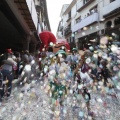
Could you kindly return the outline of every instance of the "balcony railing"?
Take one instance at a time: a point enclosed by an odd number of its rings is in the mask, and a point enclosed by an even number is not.
[[[79,12],[86,7],[91,3],[96,0],[88,0],[84,5],[83,1],[78,3],[77,6],[77,12]]]
[[[59,29],[59,31],[62,31],[63,30],[63,26],[60,26]]]
[[[104,7],[103,8],[103,16],[104,16],[112,12],[118,8],[120,8],[120,0],[118,0],[111,2],[111,3]]]
[[[67,22],[72,19],[71,18],[70,16],[69,16],[66,22]]]
[[[65,29],[65,36],[66,36],[72,32],[70,27],[69,27]]]
[[[72,31],[73,32],[75,32],[80,29],[93,23],[98,21],[98,13],[93,13],[93,14],[81,20],[80,22],[73,26]]]

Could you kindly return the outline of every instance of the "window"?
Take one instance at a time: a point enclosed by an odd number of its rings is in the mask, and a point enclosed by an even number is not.
[[[97,12],[97,6],[95,6],[89,10],[90,12],[90,14],[92,14],[96,12]]]
[[[81,16],[76,19],[76,24],[80,22],[81,20]]]
[[[110,3],[116,1],[114,0],[110,0]]]
[[[111,27],[112,23],[113,22],[109,21],[105,24],[106,29],[107,28]]]
[[[71,10],[68,14],[68,18],[71,18]]]
[[[85,4],[89,1],[91,0],[83,0],[83,4]]]
[[[115,19],[114,22],[115,26],[118,25],[120,25],[120,17],[119,17]]]

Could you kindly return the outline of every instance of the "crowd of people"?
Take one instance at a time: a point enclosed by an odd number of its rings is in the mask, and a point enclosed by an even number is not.
[[[87,49],[82,50],[78,50],[75,48],[72,49],[71,52],[66,51],[65,47],[63,45],[61,48],[57,53],[53,53],[53,51],[51,50],[46,52],[46,55],[44,55],[40,58],[42,66],[41,78],[42,77],[48,82],[45,82],[45,88],[46,92],[50,95],[52,105],[55,106],[64,106],[66,105],[66,101],[72,96],[74,98],[72,102],[72,105],[76,104],[76,101],[79,103],[80,99],[78,96],[82,96],[82,97],[86,103],[86,107],[89,115],[90,112],[91,114],[90,104],[91,96],[90,91],[97,91],[103,94],[105,94],[113,96],[117,99],[117,94],[116,94],[120,89],[120,78],[120,70],[119,72],[120,66],[120,62],[119,58],[120,52],[118,45],[114,44],[110,44],[108,48],[108,39],[110,38],[104,37],[100,39],[100,45],[96,46],[96,48],[93,48],[92,46]],[[52,107],[55,109],[57,108]]]
[[[28,53],[30,52],[26,50],[26,51],[20,53],[18,52],[14,52],[10,49],[7,49],[5,53],[3,54],[1,54],[0,59],[0,100],[1,102],[4,97],[6,97],[8,99],[10,97],[12,88],[12,84],[15,79],[19,79],[19,82],[25,83],[26,82],[30,82],[30,78],[31,80],[32,78],[36,72],[37,67],[40,68],[38,67],[40,66],[36,66],[37,58],[39,57],[35,57],[35,55]]]
[[[100,44],[94,48],[92,46],[83,50],[78,50],[77,48],[73,48],[70,52],[63,45],[58,52],[54,53],[52,48],[55,46],[48,47],[50,48],[46,51],[44,47],[42,51],[35,55],[31,54],[27,51],[20,53],[14,53],[9,48],[6,53],[0,55],[0,95],[1,101],[4,96],[9,97],[11,93],[12,87],[12,83],[13,79],[20,79],[23,85],[26,81],[29,85],[30,80],[34,79],[35,75],[40,77],[37,79],[44,81],[44,89],[50,98],[50,102],[54,111],[60,108],[69,104],[73,106],[81,104],[81,99],[83,99],[86,104],[87,112],[91,115],[90,101],[91,99],[91,91],[97,91],[103,94],[113,95],[117,98],[117,93],[120,89],[120,49],[118,45],[114,44],[108,45],[108,37],[104,37],[100,40]],[[84,114],[80,113],[78,114],[82,118]],[[57,118],[60,114],[59,112],[56,114]],[[66,111],[64,109],[63,114],[66,114]],[[94,119],[94,115],[92,113],[92,119]]]

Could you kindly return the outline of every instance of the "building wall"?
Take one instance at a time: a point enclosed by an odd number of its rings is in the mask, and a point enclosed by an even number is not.
[[[75,39],[77,39],[85,36],[93,33],[98,32],[99,34],[100,31],[98,30],[103,30],[104,28],[104,24],[103,23],[99,24],[100,23],[96,23],[87,27],[87,30],[82,30],[75,35]]]
[[[38,13],[39,21],[41,27],[41,31],[46,30],[51,31],[50,24],[49,25],[49,20],[47,12],[47,7],[46,0],[34,0],[35,2],[37,13]],[[29,1],[30,0],[28,0],[28,1]]]
[[[103,0],[104,6],[108,5],[110,2],[110,0]]]
[[[86,16],[84,15],[88,15],[87,14],[91,8],[93,8],[97,3],[97,1],[95,0],[95,1],[91,3],[91,4],[86,7],[84,8],[86,9],[84,9],[79,12],[79,17],[80,15],[82,19]],[[82,6],[83,4],[83,0],[81,0],[81,1],[77,3],[77,9],[80,8],[78,6]]]
[[[64,13],[67,8],[68,8],[69,4],[64,4],[61,11],[60,16],[62,18]]]
[[[116,15],[106,18],[105,19],[103,8],[104,10],[104,7],[111,5],[110,0],[95,0],[91,3],[86,6],[86,7],[82,9],[78,12],[77,13],[78,8],[82,7],[83,5],[83,0],[75,0],[78,1],[74,5],[72,4],[76,2],[71,2],[73,3],[69,5],[69,9],[60,17],[63,19],[63,24],[64,28],[70,24],[71,24],[71,29],[73,29],[73,28],[76,24],[76,19],[80,17],[80,15],[83,20],[84,23],[85,14],[86,16],[88,12],[89,14],[89,12],[93,7],[97,6],[98,20],[93,23],[90,24],[84,27],[87,27],[87,30],[82,30],[84,29],[79,30],[79,28],[77,32],[73,33],[68,37],[74,36],[75,40],[75,42],[79,41],[77,40],[91,34],[96,33],[98,34],[96,35],[100,35],[100,36],[104,34],[106,29],[105,25],[108,21],[112,21],[112,23],[111,27],[114,27],[114,21],[116,17],[120,16],[120,14]],[[70,22],[66,22],[66,21],[68,18],[68,14],[70,10],[71,8],[71,20],[68,21]],[[120,3],[120,0],[116,0],[117,2],[115,3]],[[115,4],[113,7],[114,7],[117,5]]]
[[[65,38],[64,34],[64,30],[68,23],[66,22],[68,18],[68,15],[65,15],[64,13],[67,8],[69,5],[70,4],[64,4],[62,7],[61,14],[60,12],[61,21],[59,22],[58,29],[56,35],[58,39],[64,39]],[[61,30],[61,28],[62,28],[62,29]]]
[[[75,39],[81,38],[82,37],[93,33],[99,31],[99,30],[104,28],[104,27],[103,23],[101,26],[99,22],[98,20],[98,22],[88,26],[86,26],[87,28],[87,30],[82,30],[76,34],[75,35]],[[99,0],[96,0],[93,2],[84,9],[79,12],[78,11],[77,17],[81,16],[81,19],[85,20],[84,19],[86,14],[87,16],[87,12],[88,14],[90,10],[91,9],[97,5],[97,8],[99,12],[100,10],[99,11],[101,4],[102,6],[102,3],[98,4],[99,2]],[[77,5],[77,10],[81,5],[81,8],[83,4],[83,0],[78,1],[80,0],[78,0],[76,7]],[[73,19],[73,20],[72,24],[73,22],[72,27],[76,24],[76,19]],[[100,18],[100,13],[99,15],[99,20]]]
[[[75,23],[75,18],[77,14],[76,12],[77,8],[77,5],[76,4],[72,7],[71,12],[71,17],[72,15],[71,24],[71,28]]]

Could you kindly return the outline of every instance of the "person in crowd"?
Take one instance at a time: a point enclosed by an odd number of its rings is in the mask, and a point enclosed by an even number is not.
[[[90,109],[90,103],[91,97],[90,93],[89,93],[87,88],[84,87],[83,90],[83,94],[82,92],[83,97],[85,100],[88,111],[89,113]]]
[[[17,65],[16,76],[17,80],[20,75],[22,71],[21,70],[20,66],[22,65],[21,56],[19,52],[16,52],[16,59]]]
[[[5,94],[7,97],[10,97],[12,88],[12,82],[14,78],[13,73],[13,66],[18,65],[16,63],[12,58],[12,53],[11,49],[7,49],[7,51],[6,56],[8,57],[4,57],[4,59],[0,62],[2,62],[1,71],[1,72],[3,75],[3,81],[6,81],[7,79],[7,85],[4,84],[3,87],[2,92],[2,96],[1,94],[2,98]],[[6,85],[6,89],[5,91],[5,87]]]
[[[74,70],[76,69],[76,65],[77,65],[80,59],[80,57],[78,53],[77,52],[77,48],[73,48],[72,50],[71,61],[71,69]]]
[[[25,64],[30,62],[29,59],[29,52],[30,51],[26,50],[23,55],[22,61],[24,61],[24,66]]]

